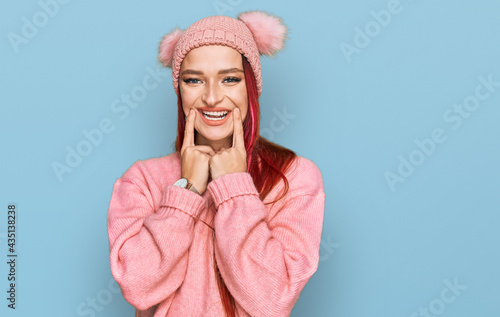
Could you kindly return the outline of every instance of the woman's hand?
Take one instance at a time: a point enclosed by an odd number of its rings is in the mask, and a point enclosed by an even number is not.
[[[201,195],[206,189],[209,176],[209,164],[211,156],[216,155],[211,146],[201,145],[196,146],[194,142],[194,122],[197,115],[196,110],[190,109],[186,122],[183,144],[180,152],[181,156],[181,177],[186,178],[195,188]]]
[[[236,108],[233,111],[233,142],[232,147],[228,149],[224,149],[212,155],[209,163],[212,180],[229,173],[243,172],[247,172],[247,155],[244,142],[244,135],[240,109]]]

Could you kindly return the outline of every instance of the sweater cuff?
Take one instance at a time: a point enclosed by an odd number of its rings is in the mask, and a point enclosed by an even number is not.
[[[210,182],[207,187],[213,199],[217,209],[218,209],[219,205],[228,200],[234,197],[244,195],[253,195],[260,196],[255,186],[252,178],[249,173],[243,172],[238,173],[232,173],[224,175]]]
[[[164,209],[168,209],[173,208],[178,209],[186,213],[196,219],[198,219],[199,216],[206,204],[206,200],[201,196],[189,190],[175,186],[171,185],[167,185],[164,190],[162,198],[160,202],[160,213],[165,212]]]

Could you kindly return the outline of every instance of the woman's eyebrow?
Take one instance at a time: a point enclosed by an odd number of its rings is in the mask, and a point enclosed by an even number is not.
[[[223,69],[218,72],[218,74],[223,74],[239,72],[245,72],[241,69],[237,68],[230,68],[228,69]],[[186,69],[181,73],[181,77],[182,76],[186,74],[198,75],[202,75],[204,74],[202,71],[190,69]]]
[[[243,70],[238,68],[231,68],[227,69],[224,69],[219,71],[218,74],[225,74],[229,73],[242,72],[243,74]]]
[[[203,75],[203,72],[201,71],[190,69],[186,69],[188,70],[184,70],[181,74],[181,76],[185,75],[186,74],[199,75]]]

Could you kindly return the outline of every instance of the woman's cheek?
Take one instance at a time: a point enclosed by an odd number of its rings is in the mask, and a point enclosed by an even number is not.
[[[185,98],[181,98],[183,109],[185,115],[188,116],[190,109],[194,108],[192,103],[189,99]]]

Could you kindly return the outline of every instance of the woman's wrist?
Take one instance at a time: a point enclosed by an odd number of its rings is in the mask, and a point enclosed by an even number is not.
[[[184,188],[193,192],[199,195],[201,195],[200,191],[199,191],[195,185],[186,178],[184,177],[181,178],[172,185],[179,187]],[[200,188],[202,187],[197,187]]]
[[[217,206],[223,202],[229,199],[237,196],[248,195],[253,195],[258,197],[259,193],[256,188],[252,178],[249,173],[245,172],[234,173],[226,174],[212,181],[208,185],[207,190],[209,190]]]

